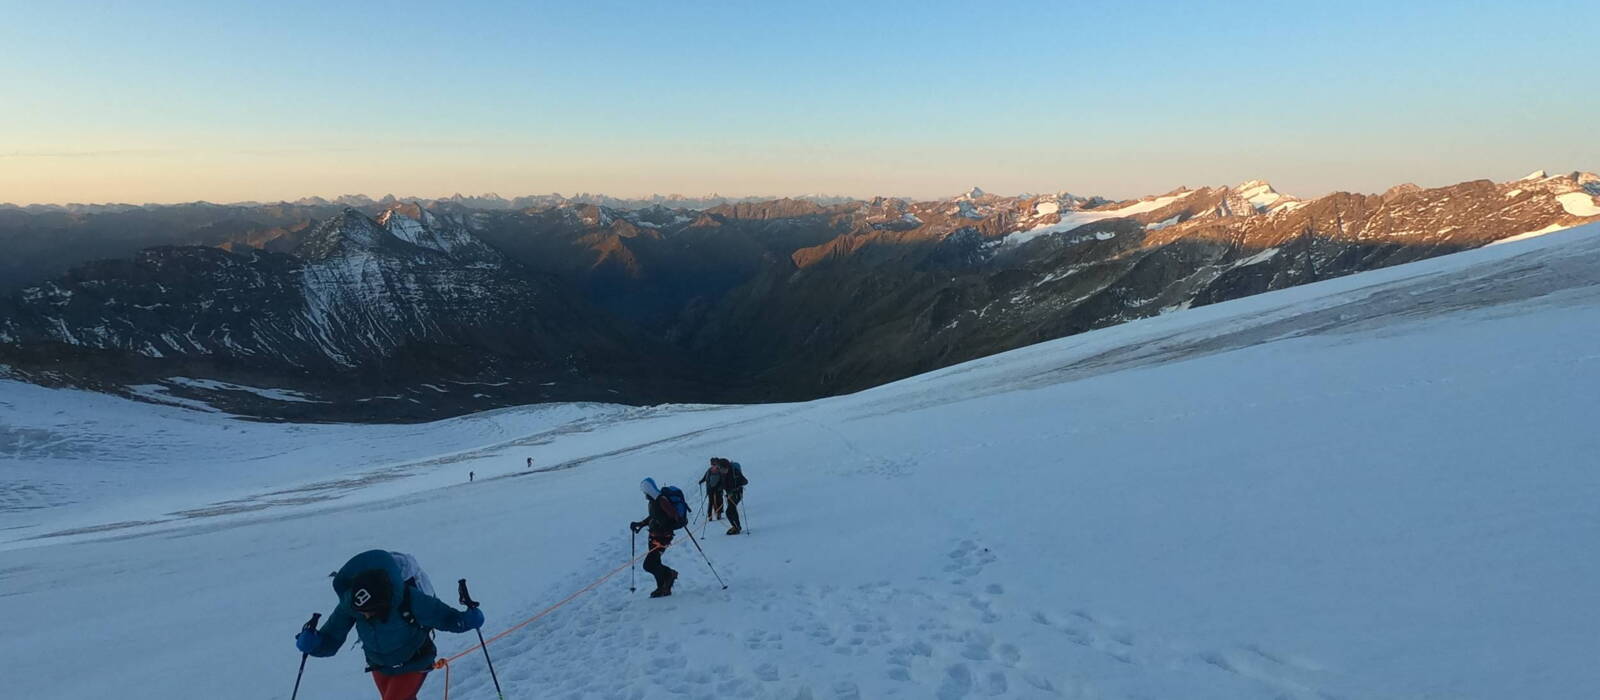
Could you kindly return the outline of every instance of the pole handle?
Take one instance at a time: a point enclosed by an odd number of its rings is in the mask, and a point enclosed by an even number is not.
[[[310,619],[305,624],[302,629],[305,630],[310,630],[315,629],[321,616],[321,613],[313,613]]]
[[[470,609],[479,608],[479,603],[471,599],[468,590],[466,578],[463,578],[458,580],[458,591],[461,604]]]

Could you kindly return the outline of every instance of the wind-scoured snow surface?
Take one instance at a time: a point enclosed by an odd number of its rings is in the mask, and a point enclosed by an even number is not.
[[[646,475],[690,490],[711,455],[740,460],[752,481],[745,505],[751,536],[725,537],[717,523],[701,542],[730,587],[721,591],[687,539],[665,556],[683,574],[671,599],[629,593],[626,573],[491,647],[507,698],[1415,698],[1589,698],[1600,683],[1595,630],[1600,628],[1600,476],[1592,411],[1600,391],[1600,224],[1550,235],[1149,319],[998,355],[853,395],[804,404],[728,407],[552,406],[502,411],[419,426],[269,425],[85,394],[0,382],[0,610],[6,698],[288,698],[299,659],[291,640],[301,622],[334,603],[327,575],[355,552],[380,546],[416,554],[436,582],[468,577],[495,634],[571,593],[630,558],[626,523],[645,513],[636,482]],[[374,697],[358,647],[307,664],[301,698]],[[456,662],[451,698],[494,697],[481,654]],[[443,654],[468,648],[475,635],[439,635]],[[433,674],[421,697],[439,698],[443,674]]]

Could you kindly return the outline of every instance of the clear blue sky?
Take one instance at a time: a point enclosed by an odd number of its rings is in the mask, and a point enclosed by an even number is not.
[[[0,2],[0,201],[224,201],[342,194],[573,193],[948,195],[976,185],[998,192],[1066,190],[1119,197],[1261,177],[1300,196],[1339,190],[1376,191],[1404,181],[1440,185],[1474,178],[1512,179],[1529,170],[1600,169],[1600,94],[1593,68],[1600,2],[1344,2],[1332,3],[976,2],[638,3]]]

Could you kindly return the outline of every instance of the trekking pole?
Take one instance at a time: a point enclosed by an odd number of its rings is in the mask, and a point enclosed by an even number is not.
[[[708,567],[721,585],[723,590],[727,590],[728,586],[720,577],[715,570],[708,557],[705,553],[692,533],[691,529],[684,530],[707,563]]]
[[[709,522],[711,515],[709,507],[709,487],[702,493],[702,536],[704,536],[705,530]],[[692,530],[692,524],[688,528]]]
[[[298,692],[298,688],[300,684],[307,658],[309,654],[303,653],[296,679],[293,692],[291,696],[291,700],[296,699]],[[302,630],[314,630],[320,617],[320,613],[314,613],[308,622],[303,626]]]
[[[743,534],[748,535],[750,530],[749,525],[749,511],[745,501],[741,495],[741,501],[740,505],[746,505],[745,509],[741,513],[741,530]]]
[[[630,565],[630,593],[636,592],[635,579],[636,581],[637,562],[636,545],[638,532],[634,530],[630,540],[630,559],[632,562]]]
[[[477,633],[480,640],[480,647],[484,653],[487,664],[499,698],[504,700],[504,696],[497,679],[481,630],[477,629]],[[461,603],[470,609],[479,608],[479,603],[470,599],[466,579],[462,578],[458,583],[458,590]]]

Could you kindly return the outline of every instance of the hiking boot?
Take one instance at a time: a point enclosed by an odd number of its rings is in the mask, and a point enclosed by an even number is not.
[[[728,535],[734,535],[739,534],[743,530],[738,526],[733,526],[728,529],[726,533]]]
[[[672,571],[669,578],[664,587],[659,587],[649,595],[654,598],[670,596],[672,593],[672,588],[676,581],[679,575],[677,571]]]

